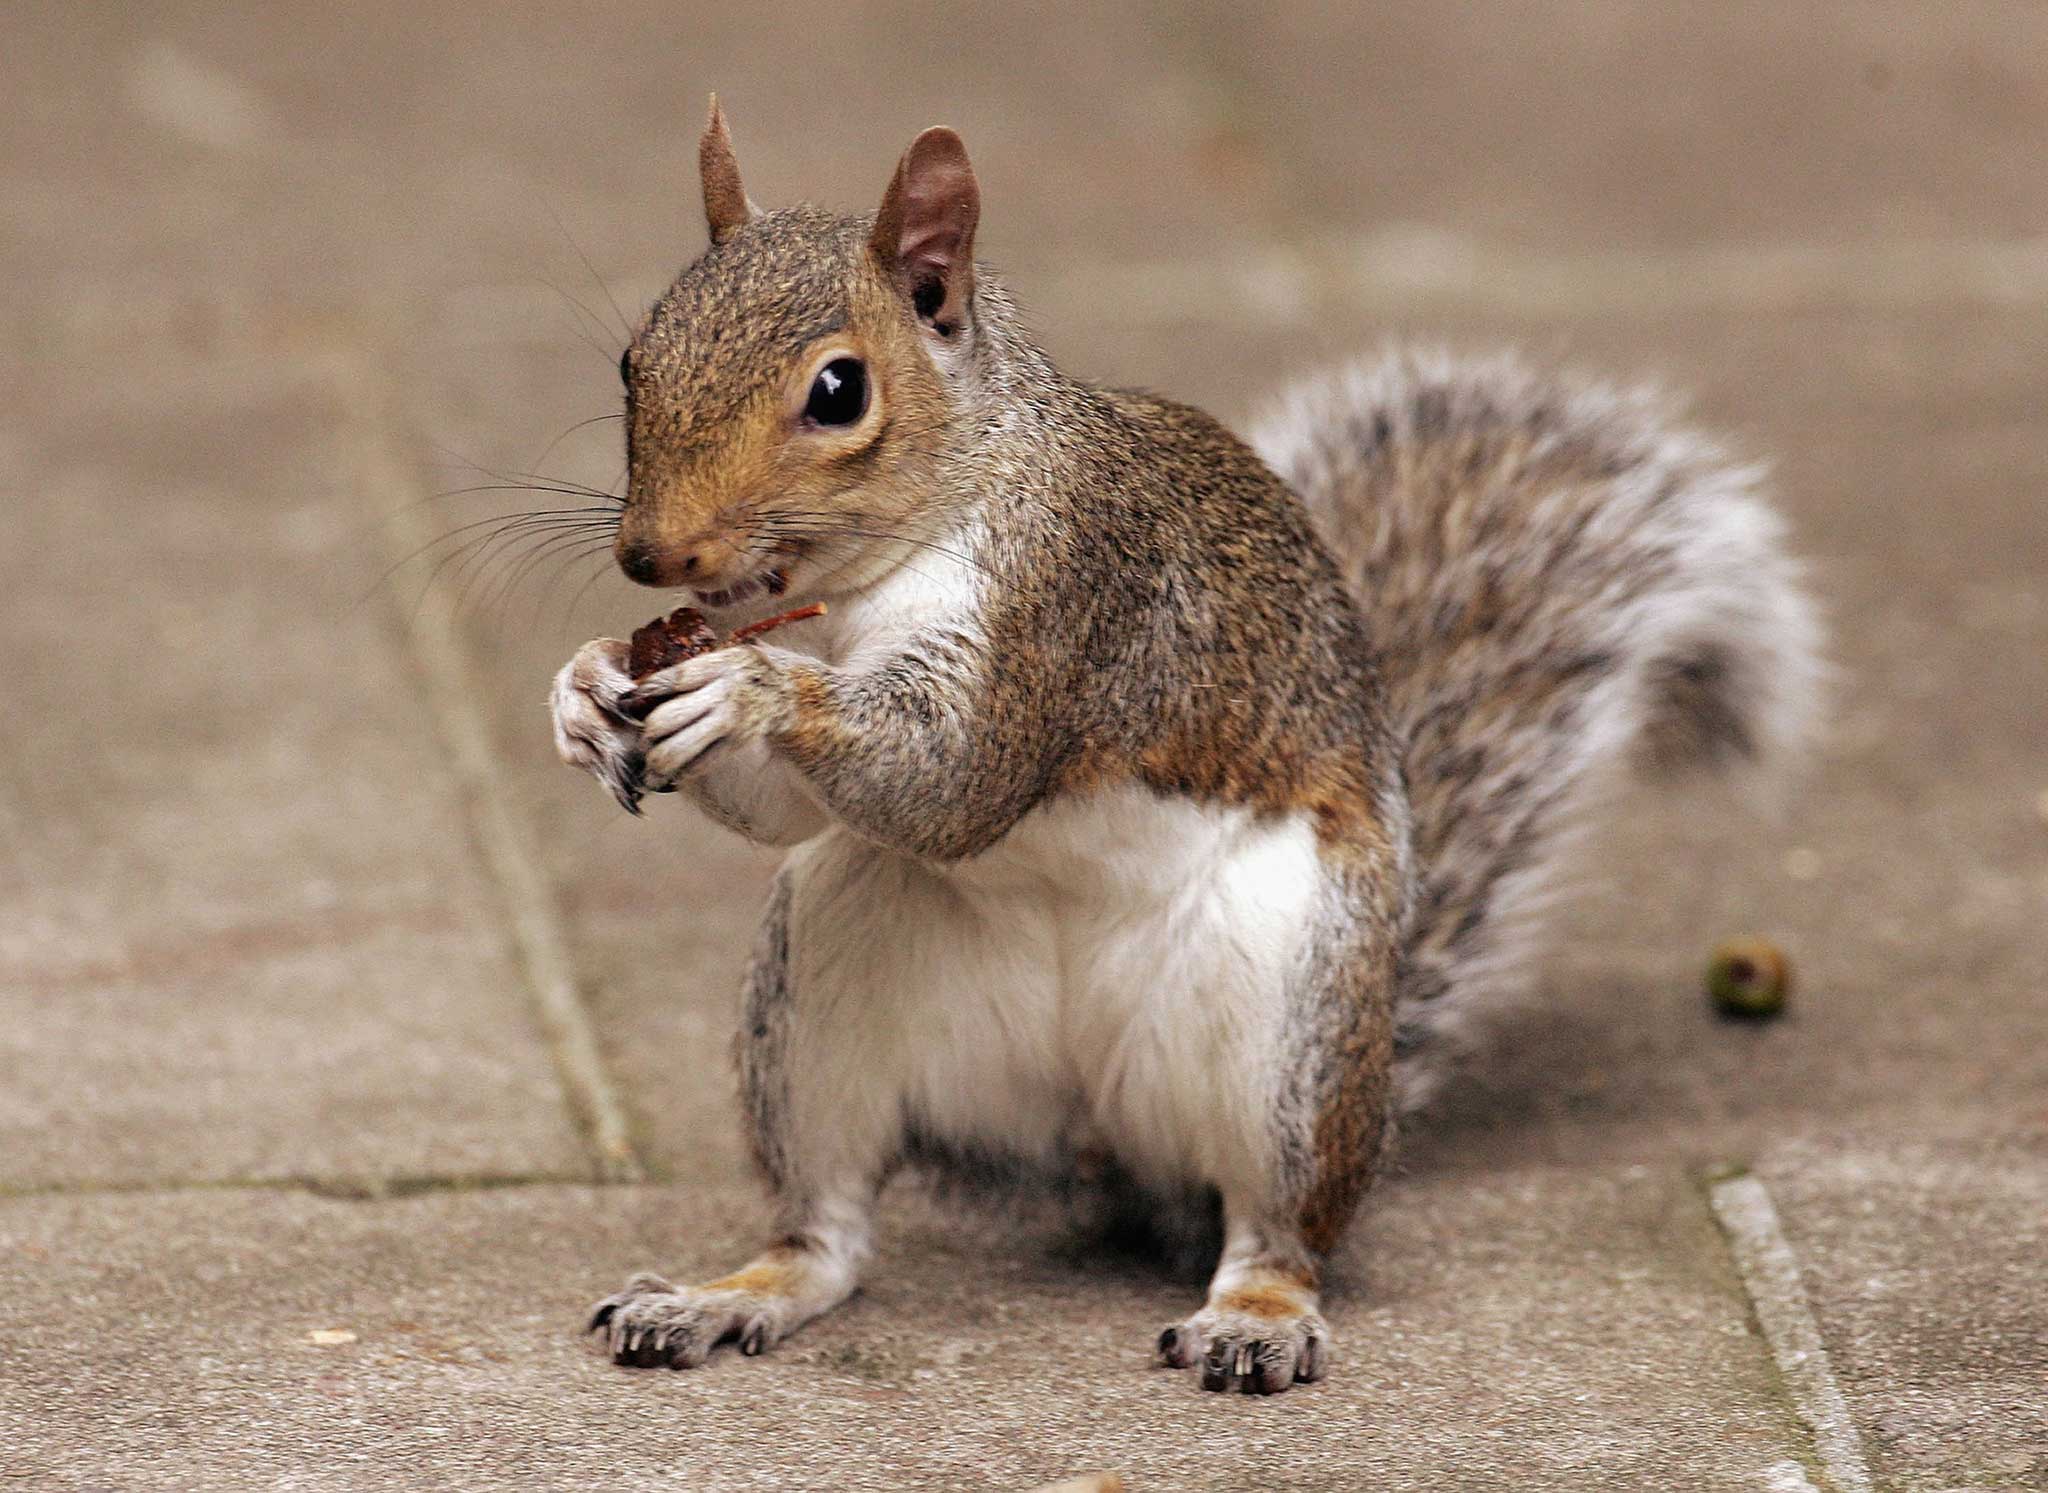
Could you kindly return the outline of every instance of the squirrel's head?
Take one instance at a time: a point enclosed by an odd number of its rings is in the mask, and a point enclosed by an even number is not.
[[[972,249],[979,208],[978,185],[961,141],[950,129],[927,129],[906,151],[873,218],[844,216],[806,207],[763,213],[747,196],[715,96],[699,152],[710,245],[653,306],[620,362],[626,393],[629,487],[615,546],[618,564],[635,582],[692,589],[704,605],[720,608],[786,589],[827,596],[863,585],[877,556],[930,530],[940,516],[942,452],[956,403],[952,382],[968,354],[975,314]]]

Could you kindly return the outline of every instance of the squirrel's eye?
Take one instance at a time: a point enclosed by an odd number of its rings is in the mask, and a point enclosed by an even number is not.
[[[630,389],[632,380],[631,351],[630,347],[620,353],[619,370],[622,383]]]
[[[816,376],[809,392],[804,413],[807,419],[821,426],[842,426],[857,422],[866,411],[868,390],[866,371],[861,361],[854,358],[838,358],[827,364]]]

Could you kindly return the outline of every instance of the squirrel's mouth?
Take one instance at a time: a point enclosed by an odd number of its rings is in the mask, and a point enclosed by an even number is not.
[[[791,551],[775,566],[739,580],[729,587],[715,591],[694,591],[699,605],[714,609],[724,609],[740,605],[763,596],[779,597],[787,591],[789,583],[789,570],[796,557]]]

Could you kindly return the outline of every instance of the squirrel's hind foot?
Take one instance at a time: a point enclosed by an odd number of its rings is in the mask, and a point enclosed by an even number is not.
[[[676,1287],[658,1275],[635,1274],[623,1290],[596,1303],[586,1331],[603,1334],[603,1347],[615,1364],[630,1367],[698,1368],[716,1347],[733,1342],[748,1357],[761,1353],[794,1327],[791,1299],[768,1282],[742,1281],[743,1274],[702,1287]]]
[[[1200,1365],[1202,1388],[1212,1391],[1238,1390],[1248,1394],[1277,1394],[1297,1383],[1319,1381],[1327,1370],[1330,1335],[1326,1322],[1313,1309],[1276,1301],[1234,1302],[1228,1292],[1183,1323],[1164,1329],[1157,1343],[1157,1361],[1161,1366],[1182,1369]]]

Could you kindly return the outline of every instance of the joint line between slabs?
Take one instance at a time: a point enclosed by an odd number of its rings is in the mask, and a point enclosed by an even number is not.
[[[1810,1431],[1829,1487],[1836,1493],[1870,1493],[1873,1487],[1862,1446],[1845,1398],[1835,1378],[1825,1343],[1801,1282],[1799,1264],[1768,1192],[1760,1180],[1746,1175],[1714,1183],[1709,1190],[1710,1205],[1728,1241],[1746,1292],[1797,1414]]]
[[[429,595],[405,627],[428,686],[429,702],[465,798],[488,875],[501,897],[509,931],[554,1065],[603,1181],[644,1182],[647,1172],[633,1145],[625,1109],[603,1060],[589,1011],[582,998],[561,920],[530,831],[501,788],[496,752],[480,709],[475,671],[448,607],[439,595]],[[411,493],[415,474],[391,447],[381,386],[355,355],[339,350],[334,357],[334,381],[350,412],[359,478],[373,507],[378,494]],[[410,554],[430,539],[417,505],[408,503],[378,517],[397,558]]]

